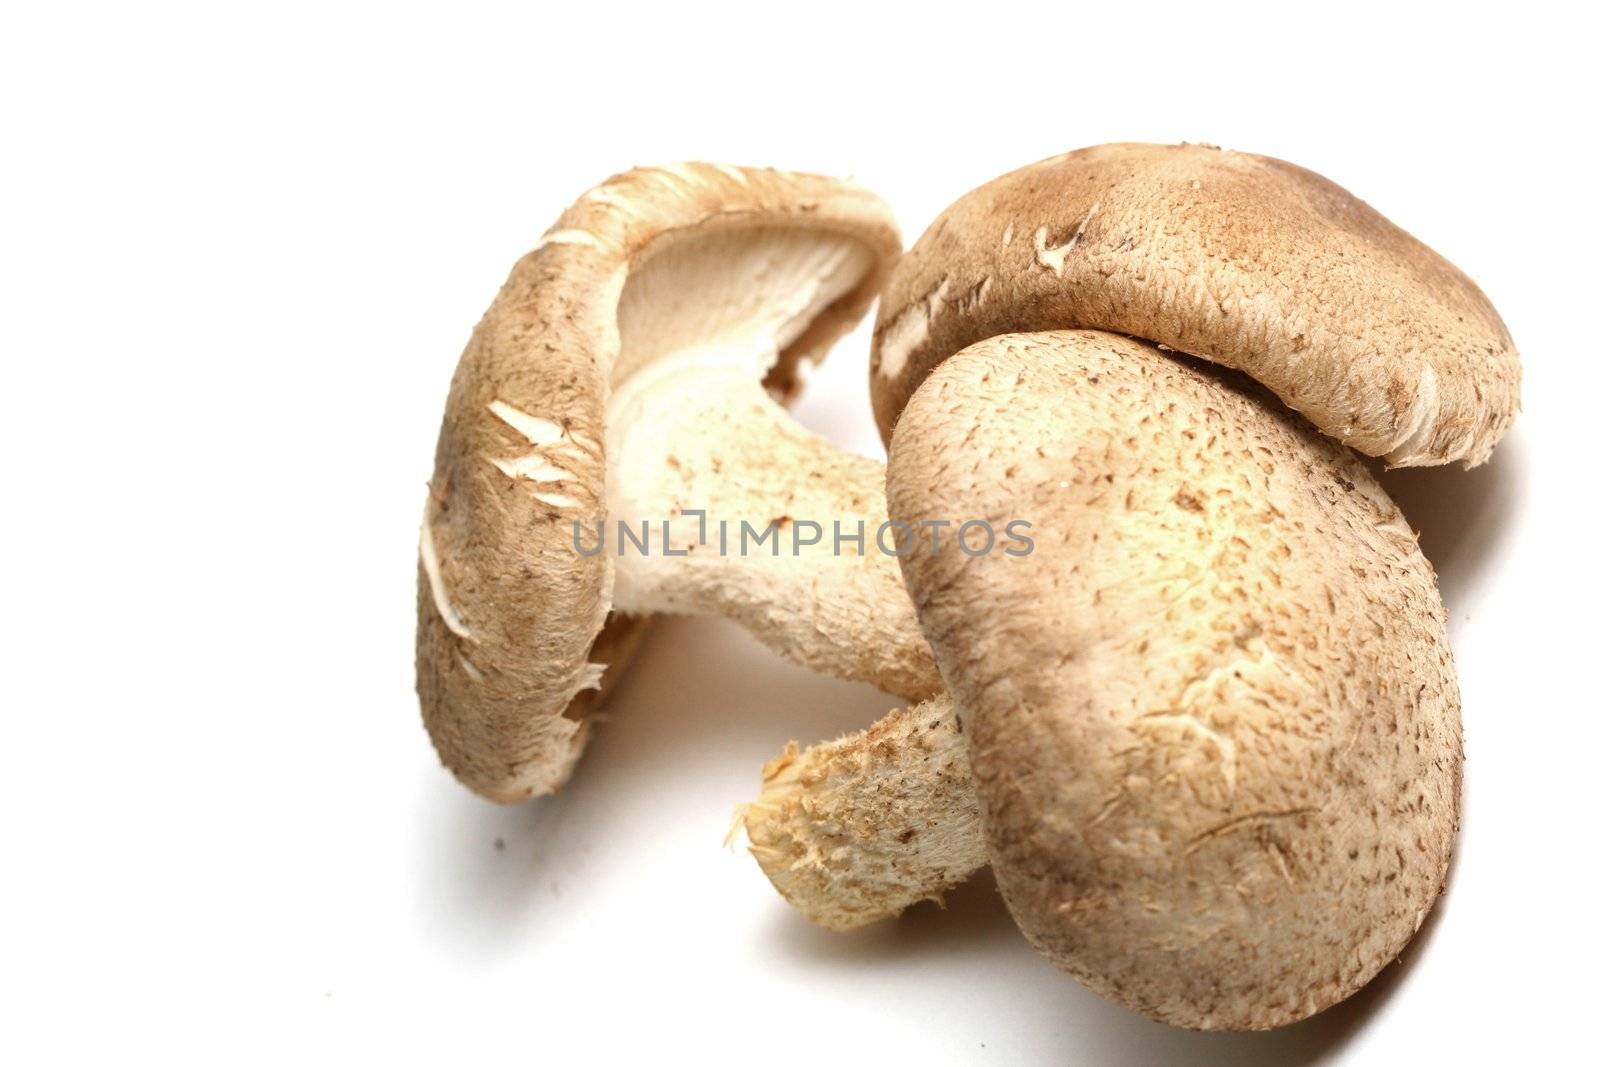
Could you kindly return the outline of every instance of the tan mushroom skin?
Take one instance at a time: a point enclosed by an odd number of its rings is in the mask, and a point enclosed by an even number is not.
[[[1013,335],[979,343],[939,367],[902,413],[890,464],[891,513],[911,520],[965,506],[980,514],[1032,513],[1039,549],[1027,559],[913,552],[903,560],[923,624],[965,719],[986,838],[1002,891],[1025,934],[1051,959],[1099,992],[1159,1020],[1200,1028],[1261,1028],[1306,1016],[1358,989],[1410,939],[1442,887],[1457,823],[1461,759],[1459,701],[1434,574],[1403,517],[1357,458],[1260,396],[1116,335],[1083,332]],[[947,441],[973,439],[975,454],[952,456]]]
[[[886,205],[855,185],[814,175],[685,163],[621,174],[581,197],[513,271],[462,355],[448,397],[422,529],[419,557],[418,688],[425,723],[443,762],[470,788],[497,801],[516,801],[559,788],[583,749],[592,712],[637,642],[636,612],[718,612],[733,616],[779,651],[808,666],[921,699],[941,687],[891,559],[869,537],[860,555],[725,554],[700,544],[684,555],[665,556],[661,522],[675,520],[675,553],[699,524],[684,510],[757,523],[824,516],[873,529],[884,520],[881,465],[841,454],[794,424],[770,394],[792,395],[803,370],[864,313],[898,251],[898,237]],[[616,553],[618,519],[654,523],[652,554]],[[591,545],[602,528],[611,536],[605,552],[583,555],[575,527]]]
[[[1128,334],[1246,372],[1336,440],[1396,466],[1484,461],[1518,410],[1519,359],[1505,325],[1479,288],[1453,265],[1332,181],[1282,160],[1199,145],[1112,144],[1083,149],[1024,167],[964,196],[943,213],[898,265],[885,291],[875,332],[873,398],[885,442],[898,414],[927,373],[943,359],[976,340],[1019,329],[1090,328]]]

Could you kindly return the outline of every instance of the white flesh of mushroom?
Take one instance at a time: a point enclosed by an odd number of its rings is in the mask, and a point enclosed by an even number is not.
[[[838,931],[892,917],[919,901],[939,898],[989,862],[980,827],[980,811],[964,737],[948,693],[917,705],[890,713],[868,729],[801,750],[794,743],[764,767],[761,797],[737,812],[752,853],[782,896],[812,921]]]
[[[606,556],[614,566],[614,608],[625,612],[715,614],[734,618],[776,651],[808,667],[915,698],[936,692],[940,685],[902,586],[896,561],[879,550],[875,536],[886,517],[881,463],[843,453],[797,424],[760,384],[779,356],[825,309],[859,284],[873,265],[869,249],[845,236],[795,229],[721,231],[676,242],[647,259],[626,281],[618,311],[620,347],[611,378],[616,385],[608,406]],[[834,522],[848,538],[862,530],[862,541],[842,541],[835,555]],[[647,553],[620,536],[620,525],[647,544]],[[585,546],[592,549],[597,534],[585,532]]]

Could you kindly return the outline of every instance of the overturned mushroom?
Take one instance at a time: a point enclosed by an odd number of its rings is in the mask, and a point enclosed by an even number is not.
[[[941,687],[892,560],[873,536],[884,520],[881,464],[841,453],[794,423],[770,394],[792,395],[802,370],[860,318],[899,248],[888,208],[857,186],[817,176],[696,164],[628,171],[584,195],[516,268],[472,337],[452,381],[422,528],[419,571],[418,686],[425,722],[443,762],[469,787],[495,800],[515,801],[560,787],[582,749],[599,688],[614,680],[631,649],[640,616],[655,612],[718,613],[735,618],[771,647],[804,665],[920,700]],[[841,551],[796,552],[840,522]],[[795,527],[825,516],[827,530]]]
[[[894,426],[888,481],[895,520],[1028,517],[1039,547],[1028,559],[913,550],[901,560],[920,620],[954,698],[970,775],[936,704],[909,712],[923,749],[871,744],[873,731],[792,755],[750,811],[768,821],[750,833],[781,845],[757,856],[784,893],[814,919],[841,927],[889,914],[960,879],[948,857],[977,866],[978,850],[938,841],[938,863],[921,853],[921,834],[886,838],[873,797],[887,781],[901,809],[979,810],[987,855],[1017,923],[1049,959],[1102,994],[1163,1021],[1199,1028],[1264,1028],[1297,1020],[1357,990],[1408,941],[1441,889],[1456,826],[1460,761],[1459,705],[1434,578],[1405,521],[1362,464],[1333,437],[1401,463],[1483,460],[1515,411],[1517,355],[1491,306],[1458,271],[1335,186],[1284,163],[1194,147],[1109,146],[1048,161],[991,183],[949,209],[895,271],[879,315],[873,385],[882,429]],[[1256,372],[1317,425],[1291,414],[1259,386],[1113,333],[1056,329],[1087,322]],[[1018,259],[1017,233],[1047,235]]]

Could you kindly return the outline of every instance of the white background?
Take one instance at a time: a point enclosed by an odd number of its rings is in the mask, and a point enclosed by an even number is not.
[[[1460,3],[1413,15],[1399,5],[1150,6],[907,7],[894,16],[847,6],[524,5],[518,10],[318,5],[8,5],[0,19],[0,305],[5,557],[0,1058],[15,1064],[152,1053],[162,1061],[341,1060],[562,1064],[689,1055],[697,1062],[956,1063],[1420,1062],[1585,1056],[1594,980],[1594,400],[1596,396],[1592,32],[1520,2],[1485,16]],[[1339,181],[1464,268],[1494,298],[1527,366],[1523,417],[1488,468],[1400,473],[1388,479],[1440,570],[1465,701],[1468,752],[1465,827],[1447,897],[1405,959],[1347,1004],[1273,1035],[1205,1036],[1170,1030],[1100,1001],[1043,963],[1022,941],[985,878],[899,922],[842,937],[810,928],[781,903],[747,855],[721,847],[734,803],[753,797],[761,763],[791,737],[809,741],[866,724],[891,701],[869,690],[804,676],[725,624],[669,620],[635,665],[569,791],[514,810],[476,801],[436,766],[411,695],[416,527],[446,386],[461,345],[513,262],[584,189],[627,165],[697,158],[850,174],[894,203],[909,242],[947,201],[1000,172],[1084,144],[1125,140],[1205,140],[1288,158]],[[865,327],[841,344],[797,410],[802,421],[857,451],[879,452],[867,412]]]

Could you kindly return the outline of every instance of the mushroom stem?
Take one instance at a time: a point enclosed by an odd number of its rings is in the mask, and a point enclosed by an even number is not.
[[[639,370],[613,394],[607,447],[610,526],[604,543],[615,564],[614,608],[625,612],[718,615],[734,619],[771,648],[802,666],[850,680],[864,681],[907,699],[925,699],[943,688],[904,589],[887,520],[883,464],[843,452],[796,424],[751,374],[747,363],[701,352],[674,355]],[[598,536],[590,532],[583,547],[591,551]]]
[[[737,813],[753,855],[778,891],[808,919],[830,929],[845,930],[895,916],[917,901],[939,898],[988,862],[980,829],[980,814],[962,730],[948,693],[891,713],[867,729],[801,750],[793,742],[763,769],[763,789],[758,799]]]

